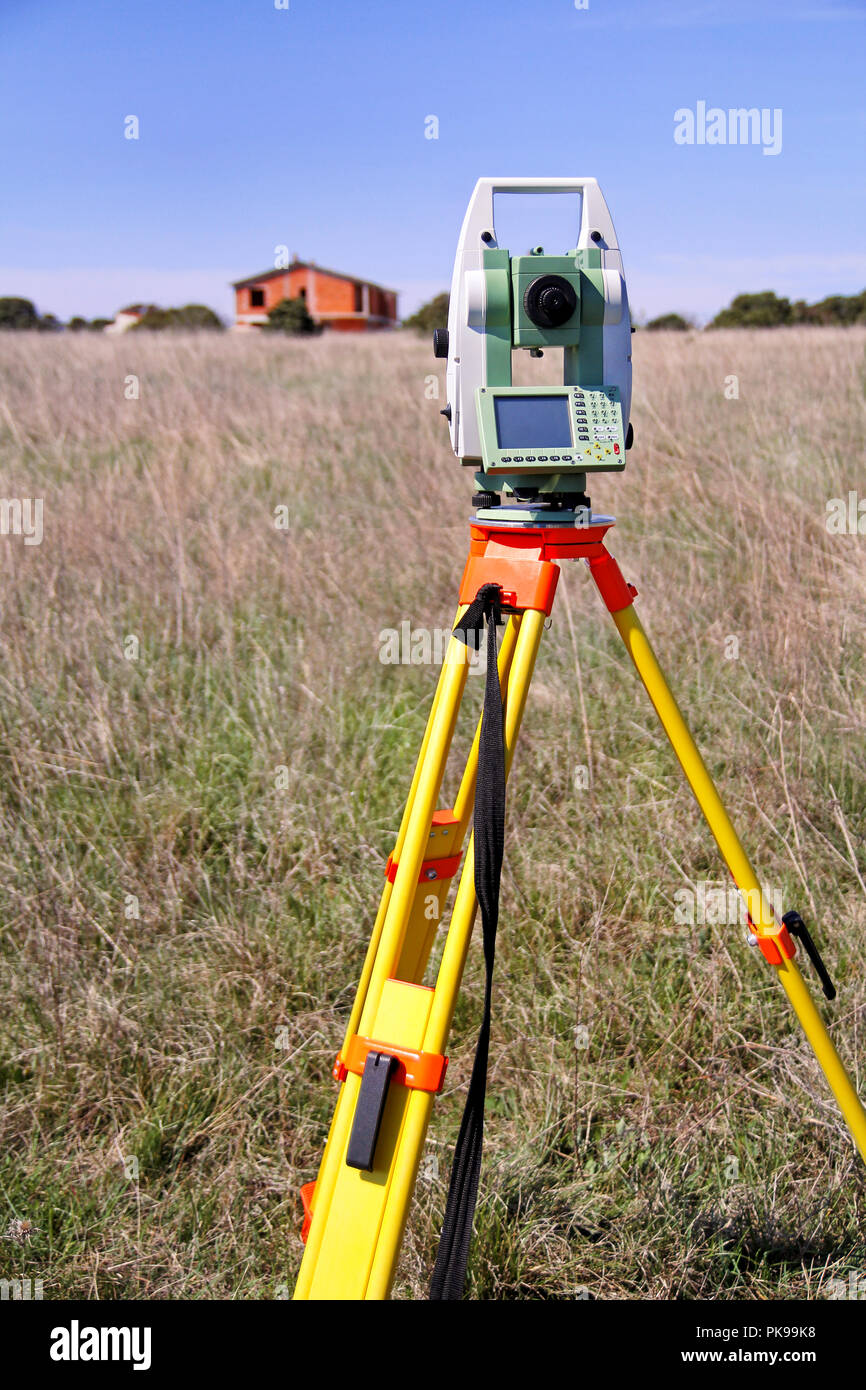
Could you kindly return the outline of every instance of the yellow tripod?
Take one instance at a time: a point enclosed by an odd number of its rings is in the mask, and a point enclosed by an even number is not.
[[[444,660],[349,1022],[334,1072],[340,1092],[316,1183],[303,1188],[306,1247],[294,1295],[296,1299],[384,1299],[389,1296],[434,1098],[442,1083],[447,1060],[444,1055],[476,913],[473,834],[470,838],[434,983],[423,985],[434,940],[470,822],[478,772],[480,724],[451,810],[436,808],[469,668],[467,645],[453,636]],[[510,768],[546,617],[551,611],[562,559],[584,559],[641,678],[695,796],[748,909],[752,941],[773,966],[810,1043],[861,1154],[866,1162],[866,1115],[797,966],[792,935],[797,931],[826,982],[820,958],[795,913],[780,922],[766,898],[662,673],[632,604],[635,595],[602,542],[612,518],[593,518],[587,526],[519,526],[473,521],[471,550],[461,585],[458,620],[484,584],[498,586],[508,618],[499,649],[498,672],[504,711],[505,771]]]

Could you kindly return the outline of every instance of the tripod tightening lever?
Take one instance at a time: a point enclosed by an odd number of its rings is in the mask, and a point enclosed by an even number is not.
[[[837,992],[827,970],[821,955],[812,937],[799,913],[795,909],[783,914],[782,921],[791,935],[800,940],[819,977],[825,997],[829,1000],[835,999]]]

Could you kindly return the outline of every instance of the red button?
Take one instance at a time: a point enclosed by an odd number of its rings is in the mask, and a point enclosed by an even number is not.
[[[619,455],[620,449],[618,444],[614,444],[614,453]]]

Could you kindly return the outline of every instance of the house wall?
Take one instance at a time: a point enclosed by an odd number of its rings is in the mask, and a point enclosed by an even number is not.
[[[370,313],[375,316],[382,316],[396,321],[397,315],[397,297],[395,293],[371,286],[369,290],[370,302]]]
[[[313,286],[314,306],[311,310],[314,314],[323,313],[356,313],[355,286],[351,281],[337,279],[314,270],[311,274],[314,282]],[[310,293],[308,289],[308,303]]]

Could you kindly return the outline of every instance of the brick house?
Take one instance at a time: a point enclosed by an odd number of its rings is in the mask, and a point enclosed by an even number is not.
[[[284,299],[303,298],[314,321],[323,327],[340,331],[361,331],[395,327],[397,323],[397,292],[357,278],[294,259],[286,269],[275,269],[233,283],[236,299],[236,329],[256,328],[267,322],[267,312]]]

